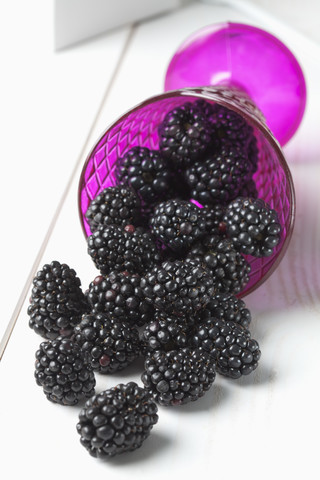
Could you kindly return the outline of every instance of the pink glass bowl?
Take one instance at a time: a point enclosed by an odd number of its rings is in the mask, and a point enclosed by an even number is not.
[[[291,237],[294,219],[295,201],[293,184],[290,172],[278,142],[266,125],[263,117],[247,96],[243,93],[230,88],[217,87],[215,88],[199,88],[171,91],[149,99],[132,109],[112,124],[101,137],[88,156],[81,174],[78,197],[80,218],[85,236],[91,235],[90,228],[85,218],[85,214],[91,201],[104,189],[116,184],[115,173],[115,166],[118,158],[122,156],[131,148],[135,146],[143,146],[152,149],[157,149],[159,145],[158,126],[170,110],[186,102],[193,102],[199,98],[203,98],[212,103],[216,102],[242,115],[253,128],[258,141],[259,153],[259,159],[258,170],[254,177],[260,197],[269,203],[278,213],[282,228],[282,239],[271,257],[257,259],[249,256],[247,258],[251,265],[251,271],[249,283],[239,296],[243,296],[253,291],[267,279],[279,263],[285,252]]]

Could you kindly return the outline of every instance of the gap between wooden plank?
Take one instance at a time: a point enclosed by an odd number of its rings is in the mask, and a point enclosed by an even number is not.
[[[54,229],[59,216],[70,190],[76,172],[88,148],[88,144],[93,133],[96,124],[106,101],[114,84],[129,47],[136,28],[136,22],[130,28],[125,42],[120,54],[112,75],[101,101],[93,121],[72,171],[54,214],[50,223],[46,234],[43,240],[38,253],[35,259],[11,317],[0,343],[0,362],[2,358],[20,313],[33,279],[39,267],[39,265]]]

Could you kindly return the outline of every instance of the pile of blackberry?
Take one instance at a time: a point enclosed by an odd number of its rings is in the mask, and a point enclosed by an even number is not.
[[[251,314],[244,301],[236,297],[245,290],[250,278],[250,265],[247,255],[259,257],[272,255],[281,239],[281,227],[277,213],[259,197],[254,179],[259,159],[257,142],[253,130],[241,116],[223,107],[200,100],[193,103],[188,102],[168,112],[159,126],[159,150],[135,146],[124,151],[116,163],[115,178],[117,185],[102,190],[89,206],[85,217],[92,231],[87,240],[87,251],[98,272],[84,293],[75,271],[57,261],[45,265],[35,276],[28,312],[30,327],[45,339],[36,354],[36,379],[49,400],[66,405],[73,405],[90,396],[80,413],[77,428],[82,444],[92,456],[107,457],[139,448],[157,422],[157,406],[177,406],[196,401],[211,388],[218,374],[234,379],[249,374],[257,368],[261,353],[258,342],[250,336]],[[98,374],[104,377],[125,369],[141,356],[144,364],[141,374],[142,387],[129,381],[95,394],[95,379]]]

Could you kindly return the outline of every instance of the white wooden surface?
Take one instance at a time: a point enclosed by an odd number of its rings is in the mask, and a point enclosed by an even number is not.
[[[315,59],[316,54],[287,29],[274,32],[297,54],[306,74],[309,92],[308,108],[301,128],[284,152],[291,166],[297,193],[297,220],[293,238],[286,256],[277,270],[266,283],[245,299],[253,315],[252,334],[260,343],[262,356],[259,368],[249,377],[234,381],[218,377],[212,389],[200,401],[178,408],[159,408],[159,420],[150,437],[139,450],[104,462],[91,458],[81,445],[75,429],[79,408],[63,407],[49,403],[33,379],[34,354],[41,340],[29,329],[25,301],[0,364],[1,475],[5,478],[32,476],[33,480],[75,477],[80,479],[91,478],[134,479],[175,478],[179,475],[243,480],[261,478],[318,479],[320,475],[318,463],[319,401],[319,373],[318,346],[320,338],[320,227],[319,186],[320,170],[319,99],[320,69]],[[18,98],[15,114],[8,108],[9,121],[5,127],[4,158],[16,158],[17,132],[28,169],[20,159],[17,164],[24,171],[15,188],[22,193],[23,201],[11,200],[15,211],[24,207],[17,224],[11,208],[4,208],[2,227],[8,250],[0,249],[5,275],[1,275],[3,304],[2,329],[9,323],[9,310],[13,310],[25,280],[74,166],[78,164],[59,216],[39,261],[40,265],[55,259],[68,263],[76,269],[85,288],[96,274],[86,249],[77,214],[77,186],[81,166],[86,155],[103,130],[119,115],[145,98],[162,91],[165,69],[175,49],[190,32],[210,23],[228,20],[252,23],[272,31],[272,25],[222,5],[216,7],[198,3],[179,11],[111,34],[58,56],[49,54],[45,41],[18,44],[15,31],[10,31],[20,60],[28,53],[33,70],[27,69],[23,77],[7,90]],[[138,362],[119,375],[98,376],[97,391],[133,379],[139,382],[142,365]],[[8,205],[9,186],[5,184],[1,206]],[[9,56],[6,60],[16,75],[21,71]],[[13,169],[2,160],[2,166],[12,175]],[[40,29],[34,34],[45,39],[47,34]],[[44,18],[50,19],[49,12],[42,6]],[[11,238],[8,229],[18,238]],[[29,214],[32,206],[37,210]]]

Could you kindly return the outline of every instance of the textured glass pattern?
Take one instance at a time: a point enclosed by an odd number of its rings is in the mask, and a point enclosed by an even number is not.
[[[252,102],[239,92],[233,89],[219,88],[187,89],[167,93],[150,99],[128,112],[109,128],[102,136],[89,155],[83,169],[79,185],[79,212],[85,235],[90,235],[90,228],[85,218],[85,214],[91,201],[105,188],[116,184],[114,170],[117,159],[133,146],[139,145],[154,149],[158,149],[158,126],[169,110],[188,101],[195,101],[199,96],[213,102],[218,102],[242,114],[254,128],[259,148],[259,166],[254,178],[256,182],[260,198],[264,199],[278,212],[283,231],[281,241],[271,257],[258,259],[247,256],[252,269],[249,283],[240,295],[244,295],[256,288],[269,276],[284,254],[292,232],[294,213],[294,193],[291,175],[278,143],[264,124],[264,119]]]

